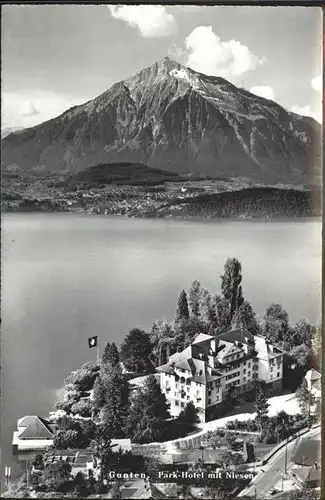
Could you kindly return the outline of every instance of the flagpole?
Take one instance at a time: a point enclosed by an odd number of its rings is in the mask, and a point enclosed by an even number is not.
[[[99,337],[97,337],[97,363],[99,366],[100,362],[100,358],[99,347]]]

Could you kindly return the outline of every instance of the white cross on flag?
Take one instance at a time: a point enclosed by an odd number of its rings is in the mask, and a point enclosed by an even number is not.
[[[93,337],[88,338],[88,342],[89,348],[96,347],[97,345],[97,336],[93,336]]]

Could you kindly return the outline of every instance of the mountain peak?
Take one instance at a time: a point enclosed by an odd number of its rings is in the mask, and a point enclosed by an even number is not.
[[[97,163],[118,162],[138,162],[175,172],[207,175],[248,176],[261,179],[274,178],[277,182],[304,178],[310,166],[319,163],[318,155],[320,130],[310,121],[289,113],[277,104],[258,97],[237,87],[220,77],[204,75],[185,66],[167,56],[125,80],[117,83],[95,99],[41,125],[17,134],[12,134],[3,140],[2,159],[4,166],[15,164],[28,169],[43,168],[50,170],[78,171]]]

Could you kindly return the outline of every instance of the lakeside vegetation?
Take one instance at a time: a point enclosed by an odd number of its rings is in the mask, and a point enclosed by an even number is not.
[[[297,393],[302,409],[302,415],[293,417],[282,411],[275,417],[268,417],[267,393],[263,384],[257,382],[250,395],[257,415],[254,421],[229,423],[224,430],[258,431],[260,442],[270,444],[278,442],[310,423],[310,401],[301,382],[304,374],[311,366],[319,370],[320,342],[319,332],[304,319],[292,326],[286,311],[278,304],[271,304],[266,310],[263,318],[259,319],[244,294],[242,270],[241,264],[236,258],[227,259],[220,281],[220,293],[211,293],[197,281],[193,282],[188,290],[182,290],[177,301],[174,320],[170,322],[157,320],[149,333],[134,327],[127,335],[119,348],[113,343],[107,342],[100,363],[89,362],[73,372],[66,378],[62,395],[56,404],[56,409],[66,412],[58,418],[51,455],[57,450],[83,449],[92,451],[101,474],[97,477],[86,478],[80,472],[73,478],[69,466],[45,465],[45,458],[37,457],[36,464],[43,472],[37,476],[32,474],[33,487],[42,498],[55,494],[82,498],[93,493],[98,493],[108,490],[104,483],[108,470],[116,467],[136,472],[144,471],[149,475],[163,466],[151,458],[147,460],[131,453],[115,453],[111,446],[111,439],[128,437],[134,443],[162,442],[191,433],[196,429],[198,422],[197,410],[190,401],[177,418],[170,418],[168,403],[154,374],[156,366],[166,361],[168,355],[186,348],[200,332],[218,334],[241,325],[254,334],[262,335],[285,351],[284,358],[284,385],[290,391],[298,389]],[[220,454],[220,466],[224,463],[244,467],[243,456],[237,441],[228,435],[229,452]],[[205,485],[205,498],[215,498],[222,490],[225,500],[232,499],[233,485],[228,481]],[[132,388],[128,381],[138,373],[147,374],[144,386]],[[198,470],[208,470],[208,466],[198,460],[193,466]],[[229,397],[228,411],[234,407],[236,400]],[[214,435],[219,440],[219,430]]]

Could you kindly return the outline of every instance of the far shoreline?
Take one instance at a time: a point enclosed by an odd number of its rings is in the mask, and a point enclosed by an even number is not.
[[[250,223],[283,223],[294,222],[298,223],[311,222],[322,222],[322,215],[299,217],[286,217],[282,216],[276,217],[256,217],[252,216],[246,217],[212,217],[190,216],[183,217],[179,216],[153,217],[130,216],[122,214],[110,214],[106,215],[102,213],[96,213],[85,211],[31,211],[8,211],[2,210],[2,216],[21,215],[26,215],[30,216],[39,215],[47,215],[70,216],[82,218],[95,218],[115,220],[157,221],[169,222],[200,222],[213,224],[216,223],[237,222]]]

